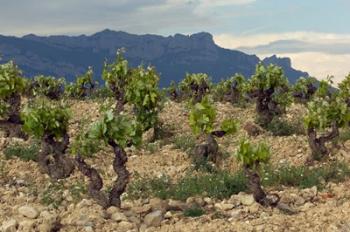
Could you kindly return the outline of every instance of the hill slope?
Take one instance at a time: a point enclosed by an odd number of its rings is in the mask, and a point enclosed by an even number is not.
[[[112,61],[118,48],[124,47],[127,51],[126,56],[132,66],[136,66],[142,63],[146,65],[153,64],[161,74],[161,87],[169,84],[171,80],[177,81],[183,78],[186,72],[206,72],[216,81],[228,77],[237,72],[249,76],[254,72],[256,64],[260,61],[256,55],[248,55],[240,51],[221,48],[214,43],[212,35],[204,32],[195,34],[189,36],[178,34],[166,37],[154,35],[136,35],[108,30],[104,30],[90,36],[83,35],[79,36],[56,36],[42,37],[31,34],[20,38],[16,37],[0,36],[0,53],[5,61],[13,58],[29,77],[39,74],[46,74],[58,76],[64,76],[69,80],[73,80],[75,76],[84,72],[88,66],[93,66],[97,77],[100,76],[104,60]],[[265,63],[276,63],[283,67],[290,81],[293,82],[301,76],[308,76],[307,73],[293,69],[289,58],[278,58],[274,56],[263,61]]]

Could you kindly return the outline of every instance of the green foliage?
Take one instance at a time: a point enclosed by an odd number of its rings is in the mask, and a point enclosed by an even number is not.
[[[186,217],[199,217],[205,214],[205,212],[201,207],[197,206],[193,206],[189,208],[184,210],[183,215]]]
[[[339,97],[331,98],[327,97],[323,98],[317,97],[312,100],[312,101],[308,103],[307,110],[308,110],[307,114],[304,119],[305,127],[308,128],[313,128],[322,131],[332,126],[332,123],[336,123],[336,127],[342,127],[350,121],[350,111],[347,105],[343,99]]]
[[[185,78],[179,83],[179,89],[181,92],[182,97],[187,98],[192,98],[193,101],[194,99],[195,98],[201,98],[205,96],[209,92],[212,85],[211,81],[208,75],[203,73],[198,73],[196,74],[186,74]]]
[[[283,72],[282,68],[278,66],[271,64],[266,67],[261,63],[259,63],[256,68],[256,72],[255,73],[252,77],[250,83],[252,88],[264,90],[267,90],[273,88],[285,86],[288,86],[288,81]]]
[[[112,98],[114,95],[112,91],[108,87],[102,86],[104,87],[100,87],[96,89],[94,90],[96,91],[93,91],[90,97],[90,98],[95,99],[101,99]]]
[[[135,121],[130,119],[124,115],[115,115],[111,109],[104,114],[103,118],[93,124],[90,129],[88,133],[88,138],[99,140],[103,140],[107,144],[111,140],[116,142],[120,147],[124,148],[131,141],[135,145],[140,145],[141,141],[142,132],[139,124]]]
[[[294,134],[305,134],[305,130],[303,126],[303,121],[301,120],[295,119],[292,121],[288,121],[284,119],[275,117],[267,126],[266,129],[271,132],[275,136],[290,136]]]
[[[44,96],[54,100],[59,99],[64,92],[65,83],[66,83],[64,78],[57,78],[50,76],[46,76],[40,75],[33,78],[35,79],[32,82],[31,87],[32,95],[35,96]]]
[[[238,128],[238,122],[236,120],[232,119],[225,119],[221,124],[221,130],[225,132],[227,134],[233,134],[237,132]]]
[[[289,90],[288,92],[289,85],[287,77],[285,76],[282,68],[276,65],[271,64],[266,67],[261,63],[257,65],[255,73],[250,80],[250,85],[246,88],[251,92],[264,91],[273,90],[272,98],[279,106],[283,108],[289,105],[292,101],[292,99]]]
[[[262,181],[264,186],[293,186],[301,188],[308,188],[316,186],[320,189],[328,182],[337,182],[344,181],[346,177],[350,177],[350,170],[349,166],[344,163],[335,162],[331,162],[323,165],[319,167],[297,166],[291,166],[285,165],[277,168],[275,167],[267,167],[263,175]]]
[[[40,200],[42,204],[49,206],[51,206],[56,209],[61,205],[64,200],[63,194],[64,190],[64,186],[62,182],[52,182],[45,188],[43,192],[40,196]]]
[[[3,64],[0,65],[0,100],[3,100],[11,96],[12,94],[19,93],[23,92],[23,91],[25,87],[25,82],[23,78],[22,77],[22,73],[12,60],[10,62]]]
[[[190,135],[184,135],[178,134],[180,135],[176,135],[173,141],[174,146],[176,149],[180,149],[185,152],[191,152],[194,148],[196,144],[196,141],[194,137]]]
[[[123,56],[123,52],[122,50],[118,50],[116,59],[114,63],[109,64],[105,62],[103,69],[102,75],[102,79],[105,81],[106,85],[114,94],[117,99],[124,92],[128,82],[129,82],[130,76],[130,72],[128,66],[128,62]]]
[[[15,96],[16,95],[23,93],[23,92],[25,88],[25,81],[23,77],[22,79],[22,73],[12,60],[10,62],[3,64],[0,65],[0,116],[4,117],[8,116],[11,106],[14,103],[10,103],[11,98]]]
[[[141,176],[137,173],[134,179],[128,186],[127,194],[129,198],[134,199],[154,197],[158,197],[162,199],[166,199],[185,200],[190,197],[197,196],[208,196],[208,197],[221,199],[230,197],[232,195],[246,190],[246,185],[247,181],[245,175],[241,172],[233,174],[227,172],[221,171],[219,172],[196,175],[190,173],[177,181],[178,182],[174,182],[166,176],[156,177]]]
[[[61,206],[63,201],[66,200],[64,196],[65,190],[66,189],[68,189],[69,194],[72,196],[73,202],[78,203],[87,192],[85,185],[81,182],[77,182],[67,185],[60,181],[56,181],[58,182],[53,182],[49,183],[49,184],[39,196],[41,203],[45,205],[50,206],[56,209],[60,206]]]
[[[133,104],[135,113],[136,113],[136,118],[143,127],[144,130],[149,130],[147,129],[154,128],[158,123],[158,114],[160,110],[160,100],[161,100],[159,88],[158,89],[159,77],[154,68],[149,67],[145,69],[141,66],[133,71],[132,79],[128,83],[125,95],[127,102]]]
[[[240,74],[235,74],[234,76],[229,79],[220,81],[219,83],[213,86],[212,94],[214,99],[217,101],[229,101],[236,104],[243,103],[245,100],[246,95],[248,87],[248,83],[244,76]]]
[[[23,110],[21,116],[22,120],[24,121],[23,130],[28,133],[38,138],[42,138],[45,134],[48,135],[52,135],[56,138],[60,138],[66,134],[68,127],[68,121],[70,118],[70,114],[68,109],[62,103],[56,102],[51,102],[47,100],[43,99],[38,99],[38,100],[26,106]]]
[[[344,100],[349,102],[349,106],[350,104],[350,73],[349,75],[345,77],[339,85],[339,96],[343,98]]]
[[[69,186],[69,191],[72,197],[74,202],[78,202],[82,199],[85,194],[87,194],[87,190],[85,184],[82,182],[78,181]]]
[[[322,80],[319,82],[319,86],[315,94],[316,97],[320,98],[324,98],[331,95],[331,86],[333,83],[333,77],[331,76],[329,76],[325,79],[327,80]]]
[[[256,146],[251,145],[251,143],[247,140],[242,140],[237,151],[236,155],[238,160],[240,161],[246,166],[253,168],[257,168],[257,166],[261,163],[267,163],[270,157],[270,151],[269,147],[265,144],[261,143]]]
[[[6,159],[10,159],[14,157],[17,157],[25,161],[37,161],[37,158],[39,153],[40,147],[38,143],[35,142],[29,145],[16,143],[8,146],[5,148],[3,152],[6,158]]]
[[[192,108],[190,112],[189,120],[191,128],[195,135],[201,134],[202,133],[209,134],[213,129],[214,119],[215,121],[216,115],[216,111],[212,103],[209,99],[208,97],[204,97],[200,103],[196,103]]]
[[[316,78],[310,77],[306,78],[302,77],[297,80],[297,81],[293,86],[292,88],[293,96],[297,98],[308,100],[311,98],[314,93],[309,92],[311,87],[313,92],[317,90],[316,83],[317,85],[317,81]]]
[[[93,71],[91,67],[89,67],[87,71],[84,75],[80,76],[77,77],[75,83],[70,83],[70,84],[66,86],[66,90],[67,94],[69,97],[78,98],[82,98],[92,94],[92,91],[97,83],[93,81]]]

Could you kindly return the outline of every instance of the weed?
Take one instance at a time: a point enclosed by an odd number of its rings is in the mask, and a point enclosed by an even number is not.
[[[183,151],[189,153],[193,150],[196,144],[195,138],[193,136],[189,135],[181,135],[174,137],[173,144],[174,142],[174,147]]]
[[[185,210],[184,209],[183,215],[186,217],[197,217],[201,216],[205,214],[205,212],[201,207],[197,206],[192,206],[192,207]]]
[[[35,142],[29,145],[16,143],[8,146],[4,151],[4,156],[5,154],[6,159],[10,159],[14,157],[17,157],[25,161],[36,161],[40,148],[39,144]]]

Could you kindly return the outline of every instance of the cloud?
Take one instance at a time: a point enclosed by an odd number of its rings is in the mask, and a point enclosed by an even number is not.
[[[350,54],[341,54],[339,55],[322,53],[318,52],[304,52],[302,53],[279,53],[278,56],[285,57],[290,57],[292,61],[292,66],[297,69],[307,71],[310,75],[315,77],[320,80],[325,79],[329,75],[334,77],[334,81],[336,85],[343,80],[345,76],[347,76],[350,72]],[[257,55],[262,59],[268,56],[275,54],[275,53],[271,54]]]
[[[224,34],[214,35],[214,39],[217,44],[223,47],[233,49],[238,49],[250,54],[257,54],[261,59],[275,54],[279,56],[291,58],[293,67],[305,71],[319,79],[325,78],[329,75],[333,75],[337,84],[350,72],[350,34],[345,34],[323,33],[299,31],[301,32],[273,33],[249,35],[236,35]]]
[[[350,43],[350,34],[343,34],[325,33],[315,32],[299,31],[294,32],[278,33],[265,33],[245,35],[219,34],[215,35],[214,38],[215,42],[219,45],[226,48],[252,47],[269,44],[274,42],[283,40],[296,41],[300,41],[311,44],[316,43],[321,45],[334,44],[339,44]]]
[[[62,0],[58,1],[36,0],[18,0],[14,1],[9,1],[0,8],[0,22],[1,34],[10,35],[21,35],[32,33],[41,35],[58,34],[91,34],[97,31],[107,28],[118,30],[124,30],[128,32],[140,34],[143,33],[155,33],[165,35],[177,33],[184,33],[189,34],[200,31],[220,28],[224,23],[221,17],[231,15],[232,12],[223,12],[221,9],[249,4],[257,0],[217,0],[213,1],[205,0],[97,0]],[[220,11],[220,15],[216,13]]]

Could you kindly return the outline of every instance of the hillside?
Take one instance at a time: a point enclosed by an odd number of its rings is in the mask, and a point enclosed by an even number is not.
[[[209,74],[215,82],[228,77],[236,73],[241,73],[248,77],[254,73],[256,64],[260,61],[256,55],[248,55],[242,52],[235,50],[224,49],[215,44],[211,34],[202,32],[188,36],[180,34],[166,37],[155,35],[136,35],[118,31],[105,30],[89,36],[84,35],[78,36],[56,36],[42,37],[31,34],[21,37],[0,36],[0,52],[4,62],[14,58],[16,62],[24,71],[25,75],[32,76],[39,74],[44,74],[65,77],[69,80],[73,80],[77,74],[81,74],[90,66],[94,67],[96,77],[99,79],[103,63],[106,59],[112,61],[118,48],[124,47],[127,51],[126,56],[132,66],[136,66],[141,63],[154,65],[161,74],[160,86],[167,86],[171,80],[180,81],[187,72],[193,73],[202,72]],[[294,83],[299,76],[308,76],[307,73],[293,69],[289,58],[279,58],[273,56],[262,61],[266,64],[273,63],[282,66],[290,82]]]
[[[225,179],[224,186],[218,182],[207,180],[206,186],[197,187],[196,182],[184,182],[189,184],[171,198],[185,199],[181,201],[167,199],[163,201],[153,196],[148,196],[148,191],[141,186],[157,189],[159,196],[166,190],[161,187],[167,177],[174,181],[184,178],[192,179],[197,175],[209,175],[194,172],[189,156],[184,150],[191,139],[191,133],[188,123],[188,113],[185,103],[168,102],[161,114],[161,120],[174,135],[167,142],[165,139],[136,150],[127,149],[129,160],[127,165],[132,174],[128,192],[124,197],[121,211],[114,207],[104,210],[87,195],[85,186],[88,180],[76,170],[70,178],[54,183],[47,175],[40,173],[38,164],[32,161],[26,162],[17,158],[4,159],[3,151],[12,144],[30,144],[34,141],[24,141],[20,139],[0,137],[0,209],[0,221],[10,229],[19,228],[15,231],[70,231],[114,231],[118,232],[157,231],[196,231],[209,232],[220,231],[224,232],[267,231],[348,231],[350,227],[348,219],[350,214],[349,199],[349,179],[339,183],[332,182],[322,183],[326,180],[308,179],[301,188],[280,185],[266,188],[271,193],[278,193],[281,197],[281,201],[299,211],[296,215],[288,215],[276,209],[266,208],[254,202],[252,195],[243,193],[231,195],[222,199],[215,197],[215,194],[224,194],[225,184],[233,191],[240,186],[234,186],[235,179]],[[310,152],[305,135],[296,134],[288,136],[272,136],[270,132],[264,131],[260,136],[250,138],[253,142],[264,141],[271,145],[272,153],[271,165],[281,167],[288,165],[302,167]],[[69,127],[69,135],[74,138],[78,131],[78,127],[84,118],[93,123],[99,116],[99,102],[87,100],[83,101],[75,101],[70,102],[73,115]],[[248,134],[241,128],[237,134],[223,138],[218,141],[223,150],[229,154],[220,166],[233,174],[240,168],[236,158],[232,155],[237,148],[240,139]],[[219,121],[228,115],[234,115],[241,125],[254,120],[255,114],[253,104],[243,108],[234,107],[230,104],[216,103]],[[92,164],[98,166],[100,170],[105,170],[102,175],[108,186],[115,176],[112,166],[113,154],[111,148],[106,148],[97,156],[88,160]],[[299,122],[305,110],[302,105],[294,105],[288,109],[286,118],[295,122]],[[205,213],[199,217],[185,216],[182,210],[195,202],[205,209]],[[350,165],[350,157],[348,152],[342,149],[334,154],[330,159],[338,159]],[[155,215],[146,222],[145,215],[158,211],[164,212],[159,216]],[[195,194],[196,188],[206,188],[212,192]],[[285,175],[293,183],[294,178],[289,170]],[[159,182],[147,183],[142,183],[152,179]],[[323,165],[320,163],[314,166],[314,170]],[[350,148],[348,141],[344,149]],[[217,191],[211,185],[217,184]],[[52,230],[56,225],[60,230]],[[136,198],[144,195],[144,199]]]

